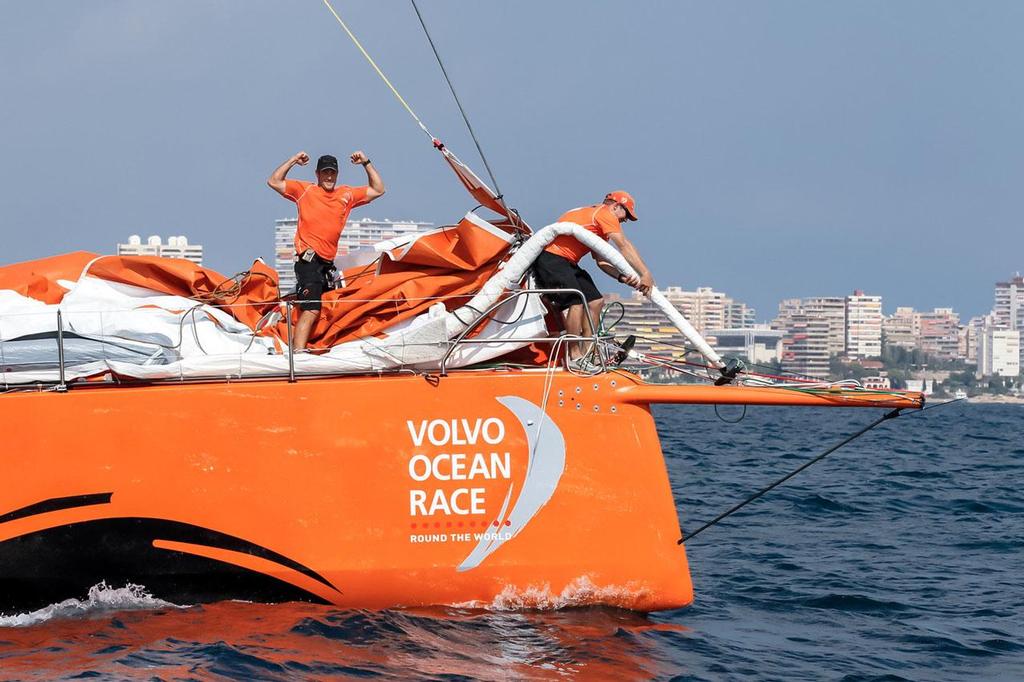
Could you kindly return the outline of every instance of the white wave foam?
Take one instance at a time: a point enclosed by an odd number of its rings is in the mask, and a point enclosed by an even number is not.
[[[630,608],[640,599],[649,595],[646,589],[633,586],[609,585],[599,587],[592,582],[587,575],[575,579],[557,594],[551,591],[550,584],[531,585],[524,588],[508,585],[489,603],[477,600],[451,605],[457,608],[478,608],[497,611],[508,611],[529,609],[552,610],[575,607],[603,605]]]
[[[130,583],[120,588],[109,587],[104,581],[90,588],[85,600],[71,598],[28,613],[9,615],[0,615],[0,627],[21,627],[33,625],[55,619],[82,618],[80,617],[111,611],[140,610],[162,608],[185,608],[154,597],[143,586]]]

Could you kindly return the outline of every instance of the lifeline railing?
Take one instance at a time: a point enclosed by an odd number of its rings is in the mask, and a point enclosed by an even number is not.
[[[527,343],[538,342],[553,342],[560,338],[564,341],[592,341],[595,349],[600,341],[600,331],[595,324],[585,297],[581,290],[575,289],[521,289],[511,293],[508,297],[495,302],[479,314],[476,320],[451,341],[449,347],[443,356],[440,362],[439,372],[441,376],[447,376],[447,363],[452,354],[460,344],[484,344],[505,342],[505,339],[471,339],[465,338],[486,321],[489,315],[506,303],[523,295],[566,294],[578,296],[581,301],[590,328],[594,333],[593,337],[565,335],[559,337],[525,338],[519,337],[514,340]],[[607,369],[602,353],[596,353],[599,359],[602,370]]]
[[[452,355],[460,346],[472,344],[531,343],[559,343],[570,342],[591,343],[595,349],[603,338],[595,323],[582,291],[575,289],[517,289],[480,312],[454,339],[450,339],[439,364],[439,375],[447,376]],[[521,297],[546,294],[566,294],[581,301],[586,319],[594,336],[582,336],[564,333],[558,336],[524,337],[467,338],[475,331],[490,320],[493,313],[506,304]],[[30,388],[34,386],[51,386],[56,392],[67,392],[69,385],[67,373],[65,314],[59,308],[56,312],[57,370],[57,381],[39,380],[16,383],[8,383],[9,364],[3,356],[4,340],[0,335],[0,359],[3,363],[4,388]],[[237,304],[242,307],[267,304],[283,306],[286,324],[287,360],[287,378],[290,383],[296,382],[299,376],[335,376],[349,373],[344,371],[301,375],[296,372],[295,355],[291,350],[294,334],[293,312],[295,306],[304,302],[300,300],[283,300],[258,304]],[[133,308],[123,311],[75,311],[76,314],[98,314],[105,361],[112,361],[106,355],[107,338],[102,334],[104,313],[129,312]],[[197,304],[192,310],[205,306],[217,310],[239,307],[234,304]],[[269,374],[244,376],[240,367],[237,379],[276,378],[282,374]],[[186,380],[183,375],[176,379],[165,377],[150,379],[138,378],[143,381],[162,382],[170,381],[181,382]],[[595,351],[601,371],[608,369],[602,353]],[[208,381],[212,376],[197,375],[188,379]],[[380,373],[386,370],[364,370],[359,373]],[[23,315],[37,315],[41,313],[16,313],[7,317]],[[254,339],[258,335],[260,326],[251,330]],[[392,370],[397,372],[409,370],[400,366]],[[464,295],[436,298],[464,298]],[[153,345],[139,340],[139,345]],[[183,342],[183,337],[179,337],[178,346]],[[240,361],[245,351],[238,353]],[[179,330],[184,327],[179,321]]]

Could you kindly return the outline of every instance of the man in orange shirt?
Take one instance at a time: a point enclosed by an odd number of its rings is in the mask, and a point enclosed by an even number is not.
[[[631,195],[623,191],[614,191],[607,194],[602,204],[574,209],[562,215],[556,222],[573,222],[612,243],[640,275],[628,276],[621,273],[610,263],[593,254],[598,266],[610,276],[637,289],[645,294],[649,294],[654,282],[649,270],[632,244],[624,235],[621,224],[627,220],[636,221],[635,202]],[[562,235],[549,244],[534,263],[534,271],[539,285],[543,288],[576,289],[582,292],[595,322],[599,320],[604,301],[591,276],[577,264],[591,250],[572,236]],[[594,332],[578,295],[574,294],[549,294],[548,298],[563,313],[566,333],[583,336],[592,336]],[[568,353],[571,361],[579,362],[584,354],[583,344],[570,344]]]
[[[295,268],[301,312],[293,334],[293,351],[305,350],[313,326],[319,315],[323,290],[333,286],[334,259],[337,254],[339,239],[352,209],[371,202],[385,193],[385,188],[380,175],[363,152],[357,151],[350,155],[350,163],[362,165],[367,173],[368,185],[356,187],[337,184],[338,162],[334,156],[324,155],[319,158],[316,169],[317,184],[285,178],[293,165],[307,165],[310,157],[304,152],[299,152],[279,166],[268,179],[267,184],[284,197],[296,203],[298,211],[298,224],[295,239]]]

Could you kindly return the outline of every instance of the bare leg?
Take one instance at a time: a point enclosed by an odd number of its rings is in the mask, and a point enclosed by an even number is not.
[[[594,336],[596,331],[591,325],[591,319],[595,324],[599,324],[600,316],[604,302],[603,297],[587,303],[590,314],[589,318],[584,314],[582,324],[584,335],[589,336]],[[593,350],[593,344],[587,344],[582,352],[585,354]]]
[[[311,330],[319,315],[319,311],[312,311],[302,310],[294,330],[293,341],[293,351],[305,350]]]
[[[568,307],[564,312],[565,329],[567,334],[579,336],[583,335],[584,321],[585,317],[584,312],[584,308],[582,304],[575,304]],[[568,355],[571,360],[581,357],[583,350],[579,343],[571,343],[568,347]]]

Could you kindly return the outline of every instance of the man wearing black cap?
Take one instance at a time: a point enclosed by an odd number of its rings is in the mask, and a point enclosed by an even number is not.
[[[293,335],[293,350],[304,350],[313,326],[319,315],[322,294],[330,279],[341,233],[353,208],[369,203],[386,192],[381,177],[363,152],[357,151],[350,155],[351,163],[364,166],[369,185],[357,187],[337,185],[338,161],[333,155],[323,155],[318,160],[316,170],[317,184],[285,178],[293,165],[307,165],[310,157],[304,152],[299,152],[279,166],[268,179],[268,186],[298,205],[298,224],[295,240],[295,268],[301,312]]]

